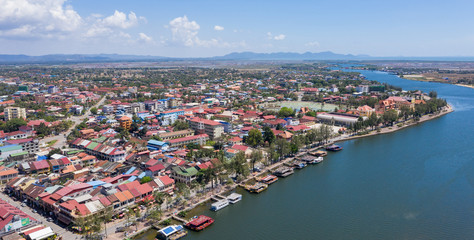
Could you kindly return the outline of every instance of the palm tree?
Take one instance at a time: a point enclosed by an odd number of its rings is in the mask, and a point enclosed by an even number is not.
[[[105,209],[102,217],[104,222],[105,235],[106,237],[108,236],[107,229],[107,223],[111,220],[113,215],[113,211],[111,207],[109,207],[105,208]]]

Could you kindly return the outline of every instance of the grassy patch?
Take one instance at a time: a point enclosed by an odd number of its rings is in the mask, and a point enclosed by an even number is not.
[[[58,140],[53,140],[49,142],[47,142],[47,147],[50,147],[54,145]]]

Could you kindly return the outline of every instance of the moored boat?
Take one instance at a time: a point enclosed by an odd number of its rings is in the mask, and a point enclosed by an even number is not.
[[[260,182],[258,182],[253,185],[249,185],[245,186],[245,189],[250,192],[253,193],[259,193],[267,189],[268,185]]]
[[[214,222],[214,219],[204,215],[200,215],[200,216],[195,218],[187,223],[186,224],[185,226],[190,229],[196,231],[200,231],[204,229],[210,225]]]
[[[232,204],[234,204],[238,202],[242,199],[242,195],[241,194],[233,193],[228,196],[227,197],[228,202]]]
[[[294,172],[293,168],[283,166],[281,167],[280,167],[274,171],[274,174],[279,177],[286,177],[294,173]]]
[[[333,145],[326,147],[326,150],[331,151],[339,151],[343,149],[341,146],[333,144]]]
[[[187,235],[187,231],[185,230],[184,229],[182,225],[172,225],[159,230],[156,237],[158,238],[156,239],[169,240],[176,240],[181,238]]]
[[[229,203],[228,199],[222,199],[218,201],[211,204],[211,206],[210,210],[215,211],[217,211],[229,205]]]
[[[319,157],[308,155],[301,157],[300,160],[308,164],[316,164],[322,161],[323,161],[323,157]]]
[[[307,166],[306,163],[302,162],[295,162],[293,165],[295,169],[301,169]]]
[[[318,150],[317,151],[309,152],[309,154],[317,157],[322,157],[327,156],[327,152],[326,151]]]
[[[268,185],[273,183],[277,181],[278,179],[279,178],[273,175],[267,175],[267,176],[260,178],[257,180],[263,183],[268,184]]]

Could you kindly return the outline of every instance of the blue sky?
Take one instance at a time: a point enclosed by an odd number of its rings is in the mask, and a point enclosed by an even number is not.
[[[330,51],[346,54],[366,54],[374,56],[474,56],[474,1],[463,0],[439,1],[412,0],[384,1],[360,0],[316,1],[241,0],[237,1],[183,0],[69,0],[0,0],[0,54],[22,54],[37,55],[63,53],[110,53],[181,57],[204,57],[222,55],[232,52],[250,51],[259,52],[313,52]]]

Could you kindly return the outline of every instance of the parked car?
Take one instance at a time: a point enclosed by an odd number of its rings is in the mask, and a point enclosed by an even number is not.
[[[25,207],[27,205],[25,203],[21,203],[21,207]]]

